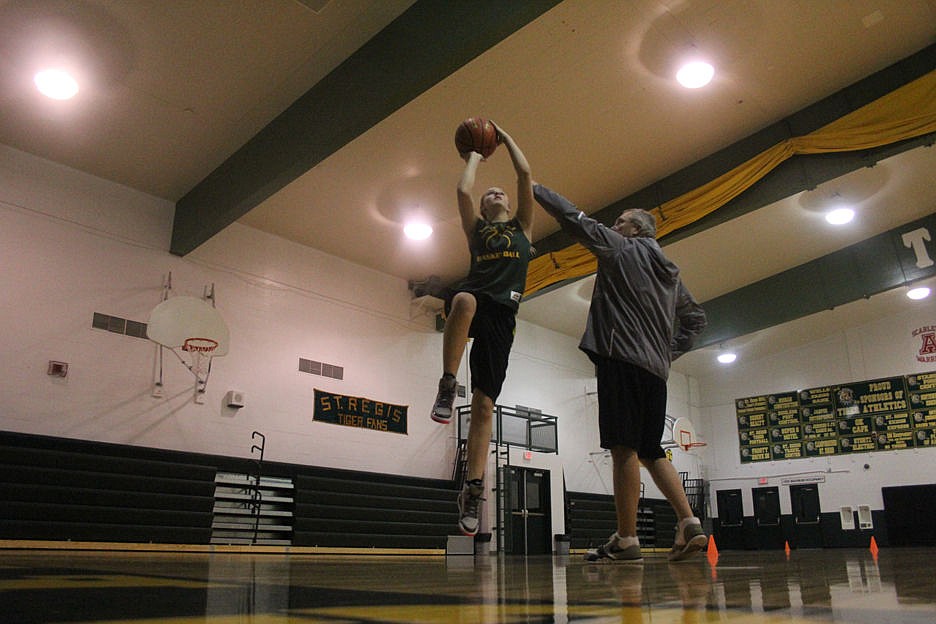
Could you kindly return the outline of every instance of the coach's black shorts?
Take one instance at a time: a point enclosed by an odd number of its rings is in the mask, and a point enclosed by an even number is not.
[[[607,449],[617,446],[622,446],[636,450],[639,458],[653,460],[666,456],[660,444],[664,432],[667,397],[667,389],[665,380],[635,365],[618,360],[596,357],[599,410],[600,447]]]
[[[516,322],[516,313],[512,308],[495,302],[485,295],[470,293],[475,296],[477,304],[476,311],[469,329],[469,337],[474,339],[470,350],[469,363],[472,390],[477,388],[495,402],[500,394],[505,379],[509,356],[515,334]],[[446,301],[445,310],[447,315],[450,310],[451,298]]]

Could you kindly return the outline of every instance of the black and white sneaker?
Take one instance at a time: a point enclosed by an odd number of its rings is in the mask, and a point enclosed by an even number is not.
[[[483,488],[482,482],[476,481],[466,483],[458,497],[459,521],[459,527],[462,533],[467,536],[475,536],[478,531],[480,523],[480,505],[482,500]]]
[[[453,406],[457,391],[457,381],[454,376],[445,375],[439,380],[438,392],[432,409],[431,416],[432,420],[442,424],[447,424],[451,421],[453,412]]]
[[[603,560],[618,561],[633,563],[640,563],[643,559],[639,543],[624,547],[620,546],[618,533],[616,531],[610,538],[608,542],[595,549],[588,550],[584,557],[585,561],[594,562]]]

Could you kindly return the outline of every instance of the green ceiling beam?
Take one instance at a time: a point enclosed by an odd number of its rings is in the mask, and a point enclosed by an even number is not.
[[[185,255],[314,166],[473,59],[555,6],[560,0],[419,0],[289,107],[177,202],[170,249],[172,254]]]
[[[703,303],[710,323],[694,343],[697,348],[719,343],[865,298],[936,275],[936,213],[883,233]]]

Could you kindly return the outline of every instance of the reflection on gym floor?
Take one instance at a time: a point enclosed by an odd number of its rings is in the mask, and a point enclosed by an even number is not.
[[[865,550],[763,551],[722,551],[714,567],[704,556],[689,562],[669,564],[663,555],[646,555],[643,565],[615,563],[589,564],[577,556],[456,556],[450,557],[330,555],[3,550],[0,562],[0,620],[6,624],[60,622],[130,622],[148,624],[326,622],[333,623],[536,622],[640,623],[699,622],[773,622],[936,623],[936,548],[884,549],[876,556]]]

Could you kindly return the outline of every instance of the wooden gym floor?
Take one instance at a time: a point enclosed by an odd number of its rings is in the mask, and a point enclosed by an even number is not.
[[[868,550],[752,551],[722,551],[714,567],[706,557],[670,565],[663,554],[647,554],[642,565],[614,563],[587,564],[579,556],[395,556],[214,552],[152,552],[0,548],[0,623],[67,623],[201,624],[515,622],[651,623],[696,622],[919,624],[936,622],[936,548],[885,548],[875,556]]]

